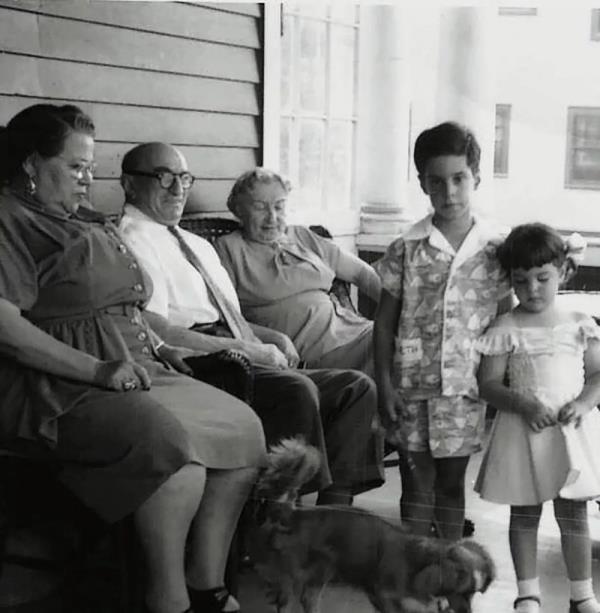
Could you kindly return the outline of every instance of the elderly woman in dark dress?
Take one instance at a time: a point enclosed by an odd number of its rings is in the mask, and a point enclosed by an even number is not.
[[[286,224],[286,201],[291,185],[275,172],[262,168],[256,168],[241,175],[233,186],[228,199],[228,207],[240,221],[241,229],[219,239],[216,246],[223,264],[233,280],[244,316],[252,322],[276,329],[290,337],[301,359],[311,368],[344,368],[360,370],[373,375],[372,322],[331,300],[328,292],[335,277],[352,283],[377,303],[380,291],[379,277],[373,269],[359,258],[335,245],[332,241],[318,236],[307,227]]]
[[[75,106],[34,105],[20,112],[0,132],[0,393],[0,441],[4,447],[40,451],[62,463],[61,480],[81,501],[110,523],[132,514],[147,562],[146,607],[153,613],[236,611],[240,606],[222,588],[227,551],[238,516],[265,454],[261,423],[248,406],[220,391],[177,372],[186,370],[182,351],[163,344],[146,324],[141,310],[151,290],[144,273],[120,239],[115,226],[85,206],[93,170],[94,124]],[[187,539],[190,543],[184,570],[184,554]]]

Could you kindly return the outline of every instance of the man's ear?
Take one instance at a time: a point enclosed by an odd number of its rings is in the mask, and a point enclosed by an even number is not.
[[[425,184],[425,177],[421,174],[419,174],[418,177],[419,183],[423,192],[427,195],[429,195]]]
[[[479,172],[478,171],[475,175],[474,173],[474,189],[476,190],[479,186],[481,181],[481,177]]]
[[[128,201],[133,202],[135,199],[135,189],[132,177],[126,174],[122,174],[120,178],[120,183],[123,190]]]

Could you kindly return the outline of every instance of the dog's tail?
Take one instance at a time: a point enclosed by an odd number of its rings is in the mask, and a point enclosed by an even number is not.
[[[257,483],[255,493],[256,498],[266,501],[293,502],[297,498],[298,492],[302,486],[315,476],[321,466],[321,456],[319,451],[314,447],[306,444],[302,438],[289,438],[281,441],[270,449],[266,468],[262,472]]]

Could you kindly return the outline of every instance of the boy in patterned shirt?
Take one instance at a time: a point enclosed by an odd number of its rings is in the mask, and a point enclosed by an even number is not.
[[[509,309],[512,302],[509,286],[496,257],[496,246],[504,239],[501,231],[471,211],[471,198],[479,183],[480,148],[473,133],[459,124],[447,122],[422,132],[415,143],[414,158],[421,187],[430,200],[434,212],[416,223],[390,245],[377,267],[382,280],[382,293],[374,328],[375,365],[381,415],[389,441],[393,441],[409,459],[413,477],[409,491],[403,493],[403,519],[415,533],[427,535],[434,520],[440,537],[456,540],[462,536],[464,517],[464,477],[470,455],[480,449],[485,423],[485,405],[479,398],[476,377],[479,356],[474,350],[473,343],[497,314]]]

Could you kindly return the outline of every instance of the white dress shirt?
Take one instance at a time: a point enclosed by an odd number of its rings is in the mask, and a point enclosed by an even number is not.
[[[200,274],[184,255],[176,239],[165,226],[156,222],[134,206],[126,204],[119,228],[124,241],[133,252],[152,280],[154,289],[146,310],[156,313],[166,318],[170,324],[189,328],[196,324],[213,323],[220,319],[220,314],[208,292],[205,282]],[[215,250],[208,241],[179,227],[179,229],[186,242],[202,262],[223,292],[239,311],[240,307],[235,289]]]

